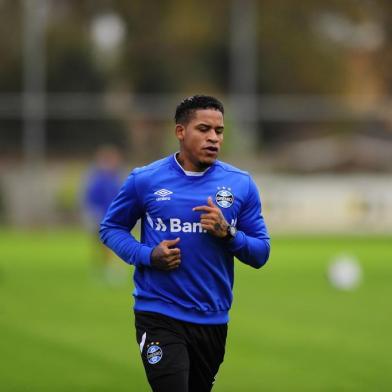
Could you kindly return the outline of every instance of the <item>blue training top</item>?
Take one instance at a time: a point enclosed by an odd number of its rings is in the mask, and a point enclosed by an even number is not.
[[[109,208],[100,228],[101,240],[126,262],[135,266],[134,278],[135,286],[135,310],[155,312],[180,320],[201,324],[220,324],[228,322],[228,314],[232,301],[234,257],[255,268],[260,268],[268,260],[270,249],[269,235],[261,213],[261,204],[257,188],[249,174],[218,160],[203,173],[186,173],[173,155],[141,168],[133,170]],[[229,241],[211,235],[201,228],[200,215],[205,212],[191,210],[197,206],[206,205],[209,195],[213,198],[214,203],[219,205],[227,221],[237,227],[238,231],[234,239]],[[164,240],[171,240],[180,237],[180,242],[175,246],[181,249],[181,263],[178,268],[170,271],[158,270],[150,265],[150,258],[153,248]],[[130,232],[139,218],[141,218],[141,242],[137,241]]]

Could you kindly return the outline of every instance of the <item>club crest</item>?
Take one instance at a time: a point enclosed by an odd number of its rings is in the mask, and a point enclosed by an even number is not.
[[[148,346],[146,354],[147,359],[150,364],[153,365],[157,363],[162,359],[163,353],[161,348],[158,344],[160,343],[156,342],[156,343],[153,342],[149,345]]]
[[[224,208],[228,208],[232,205],[234,201],[234,197],[231,191],[227,189],[220,189],[216,194],[215,199],[216,203],[221,207]]]

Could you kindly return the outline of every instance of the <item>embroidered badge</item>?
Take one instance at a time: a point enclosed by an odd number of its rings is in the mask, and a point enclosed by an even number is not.
[[[215,199],[217,204],[223,208],[228,208],[232,205],[234,201],[234,197],[230,189],[220,189],[216,194]]]
[[[156,364],[157,363],[162,359],[163,353],[163,352],[160,346],[159,347],[159,342],[152,342],[147,346],[147,350],[146,354],[148,362],[152,365]]]

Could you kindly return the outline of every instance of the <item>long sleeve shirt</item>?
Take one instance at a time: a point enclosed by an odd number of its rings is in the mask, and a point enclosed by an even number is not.
[[[203,173],[191,173],[184,171],[173,155],[146,166],[133,170],[109,208],[100,228],[100,236],[102,241],[126,262],[135,266],[134,278],[135,286],[135,310],[157,312],[180,320],[202,324],[220,324],[228,322],[228,313],[231,306],[234,274],[234,257],[255,268],[260,268],[268,259],[270,251],[270,238],[261,211],[261,203],[258,190],[249,174],[223,162],[217,161]],[[203,212],[192,210],[195,206],[206,205],[209,195],[213,198],[214,203],[218,205],[228,223],[235,226],[238,230],[234,240],[228,241],[211,235],[201,227],[200,216]],[[176,245],[181,251],[181,263],[178,269],[167,271],[158,270],[151,265],[151,252],[163,240],[174,239],[178,237],[181,241]],[[141,237],[140,242],[130,233],[139,218],[141,221]]]

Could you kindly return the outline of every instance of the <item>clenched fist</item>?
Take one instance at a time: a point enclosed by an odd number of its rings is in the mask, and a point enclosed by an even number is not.
[[[179,248],[175,247],[181,239],[179,237],[174,240],[164,240],[157,245],[153,250],[151,254],[151,266],[161,270],[172,270],[178,268],[181,262],[181,252]]]

